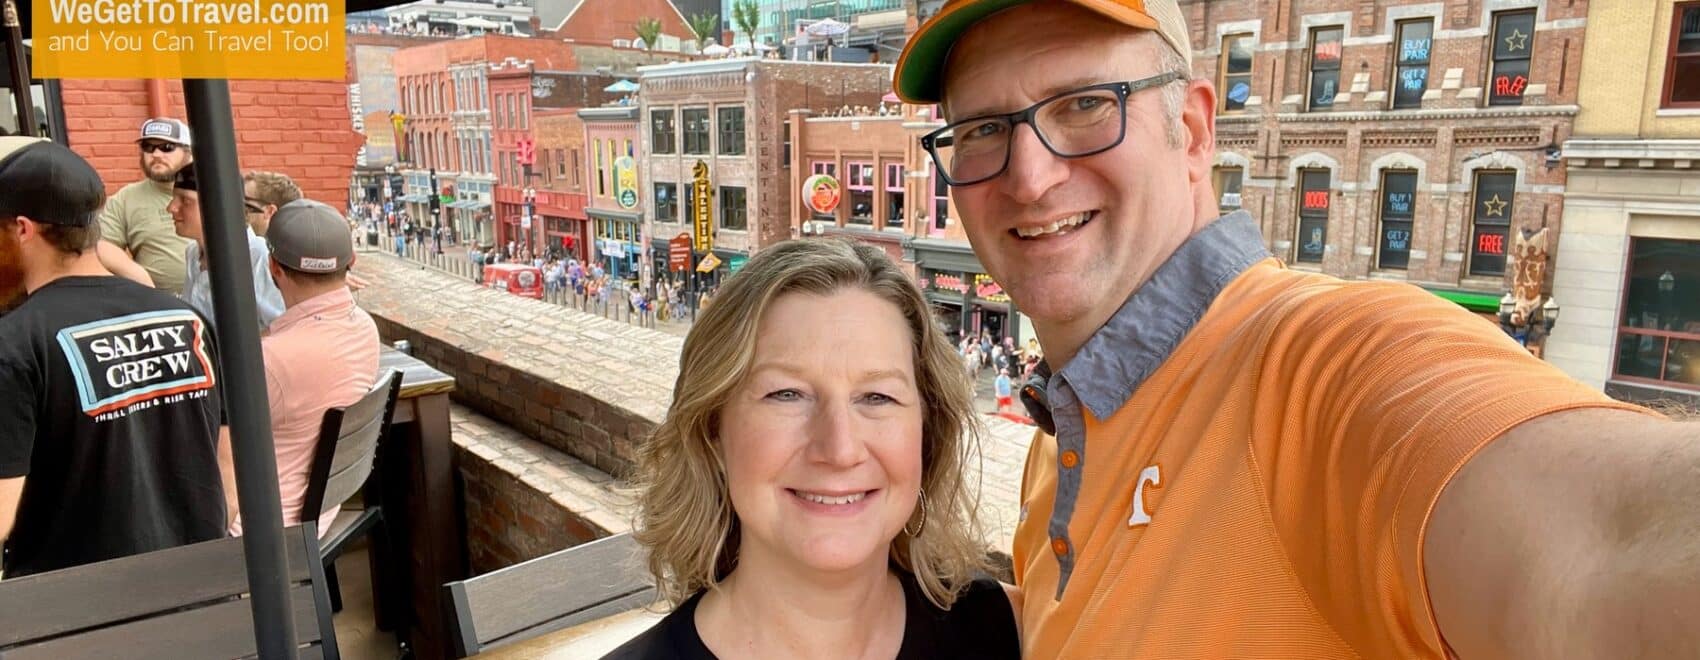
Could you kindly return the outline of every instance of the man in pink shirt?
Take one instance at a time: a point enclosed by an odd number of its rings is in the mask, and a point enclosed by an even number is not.
[[[313,513],[301,511],[322,418],[328,409],[356,403],[374,384],[379,367],[379,336],[373,320],[355,305],[346,279],[355,255],[346,222],[337,211],[321,203],[304,199],[282,205],[272,218],[266,234],[270,255],[269,269],[285,301],[286,311],[271,324],[262,344],[285,526],[295,524]],[[326,502],[327,511],[318,512],[322,539],[341,502]],[[232,517],[231,534],[241,535],[240,519]]]

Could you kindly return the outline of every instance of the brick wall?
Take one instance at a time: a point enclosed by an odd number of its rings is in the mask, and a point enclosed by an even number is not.
[[[352,128],[346,84],[341,81],[272,81],[234,80],[229,83],[239,162],[243,170],[273,170],[292,176],[308,197],[339,208],[346,205],[359,137]],[[64,80],[63,97],[70,146],[99,170],[109,194],[142,177],[135,142],[142,122],[150,116],[146,80]],[[180,81],[165,81],[167,101],[160,114],[187,120]]]
[[[679,11],[667,0],[583,0],[555,33],[562,38],[598,41],[613,38],[637,40],[635,26],[639,19],[648,17],[661,20],[661,34],[675,36],[684,41],[693,40],[694,34]]]
[[[1330,207],[1323,263],[1297,265],[1344,277],[1402,279],[1425,284],[1497,292],[1508,286],[1506,277],[1469,275],[1472,197],[1476,171],[1507,170],[1518,173],[1511,231],[1544,226],[1557,229],[1562,216],[1565,170],[1547,162],[1545,148],[1567,140],[1574,117],[1587,3],[1538,2],[1528,88],[1521,106],[1487,108],[1488,55],[1494,11],[1527,3],[1318,0],[1278,5],[1250,0],[1182,0],[1191,30],[1195,76],[1217,81],[1224,34],[1252,33],[1255,46],[1251,95],[1244,111],[1217,116],[1217,165],[1244,171],[1241,205],[1259,220],[1274,255],[1290,260],[1296,259],[1299,170],[1322,169],[1330,171]],[[1381,180],[1387,170],[1416,170],[1418,179],[1409,269],[1379,269]],[[1389,110],[1394,81],[1395,26],[1398,21],[1424,18],[1435,21],[1427,90],[1420,109]],[[1339,93],[1331,110],[1307,111],[1311,27],[1344,27]]]
[[[538,172],[541,176],[533,184],[540,190],[589,194],[593,189],[587,188],[584,174],[583,159],[585,140],[585,127],[574,109],[540,110],[534,116],[534,131],[537,148]],[[576,171],[579,180],[573,180]]]

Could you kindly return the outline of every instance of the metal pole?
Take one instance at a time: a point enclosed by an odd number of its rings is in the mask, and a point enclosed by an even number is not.
[[[200,197],[217,329],[220,336],[220,362],[225,380],[224,396],[232,438],[246,561],[259,657],[268,660],[294,660],[297,656],[288,589],[288,577],[277,472],[259,336],[259,325],[244,222],[242,191],[228,84],[226,80],[183,80],[185,104],[192,129],[197,174],[202,183]]]
[[[10,80],[15,101],[19,129],[17,134],[23,136],[38,136],[38,127],[34,114],[33,102],[31,98],[31,81],[29,62],[25,51],[19,18],[15,0],[4,0],[4,20],[8,35],[8,52],[10,59]]]

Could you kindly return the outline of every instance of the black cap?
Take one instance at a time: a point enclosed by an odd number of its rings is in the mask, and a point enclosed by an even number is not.
[[[0,217],[26,217],[35,222],[76,227],[95,225],[105,200],[104,183],[91,165],[79,155],[62,145],[40,138],[21,136],[0,137]]]
[[[198,181],[193,163],[189,163],[179,170],[173,183],[173,188],[179,190],[198,191]]]

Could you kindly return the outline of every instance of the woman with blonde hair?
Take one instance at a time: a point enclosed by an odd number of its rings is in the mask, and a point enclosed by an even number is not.
[[[911,280],[878,248],[832,240],[796,240],[762,251],[726,283],[686,337],[672,403],[665,419],[638,452],[640,511],[634,535],[649,550],[648,566],[673,612],[609,658],[1016,658],[1020,654],[1010,588],[977,575],[986,560],[963,470],[979,433],[967,380],[955,350],[934,326],[927,303]]]

